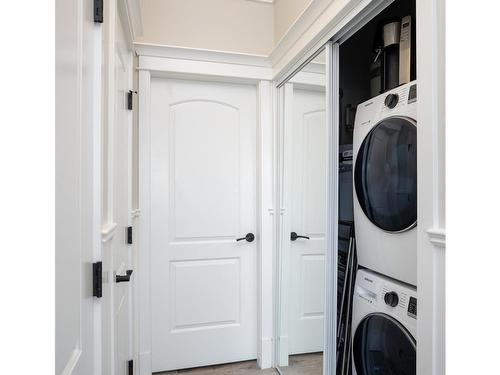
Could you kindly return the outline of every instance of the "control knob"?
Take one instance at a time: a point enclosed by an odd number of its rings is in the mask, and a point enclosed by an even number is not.
[[[397,104],[399,100],[399,98],[398,94],[390,94],[386,96],[385,101],[385,105],[389,108],[391,109],[395,107]]]
[[[392,291],[385,294],[384,299],[385,303],[390,306],[392,307],[396,307],[398,304],[399,300],[398,296],[396,292]]]

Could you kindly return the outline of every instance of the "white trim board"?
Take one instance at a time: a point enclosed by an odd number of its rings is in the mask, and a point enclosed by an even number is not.
[[[135,50],[139,58],[138,70],[143,70],[150,71],[154,76],[163,75],[181,78],[186,75],[192,79],[194,75],[203,78],[201,79],[231,80],[243,82],[256,83],[261,80],[270,81],[272,78],[272,69],[269,61],[266,57],[258,55],[253,55],[207,50],[149,44],[135,43]]]

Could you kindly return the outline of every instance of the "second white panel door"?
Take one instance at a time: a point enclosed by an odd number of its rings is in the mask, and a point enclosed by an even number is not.
[[[151,266],[152,316],[152,363],[154,372],[252,359],[256,358],[257,336],[257,282],[256,259],[257,241],[237,240],[249,233],[256,234],[256,87],[247,85],[156,78],[151,81],[151,240],[152,262]]]
[[[289,354],[294,354],[323,351],[324,341],[325,268],[326,192],[326,135],[325,92],[294,88],[293,93],[293,121],[291,142],[293,151],[292,162],[293,168],[289,168],[291,188],[290,230],[300,236],[304,236],[310,239],[300,238],[290,242],[289,289]]]

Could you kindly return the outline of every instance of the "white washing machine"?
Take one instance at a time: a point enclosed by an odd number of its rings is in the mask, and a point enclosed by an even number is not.
[[[390,279],[368,270],[358,270],[353,300],[352,321],[352,357],[353,375],[378,375],[383,374],[416,375],[416,342],[417,320],[417,292],[415,287]]]
[[[417,239],[416,235],[417,203],[417,90],[416,80],[362,103],[357,108],[353,138],[353,150],[354,170],[353,174],[354,216],[358,261],[360,265],[409,284],[417,285]]]

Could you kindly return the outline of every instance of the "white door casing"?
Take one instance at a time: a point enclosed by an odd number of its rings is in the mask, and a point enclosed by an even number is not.
[[[131,164],[132,148],[132,112],[127,107],[127,94],[132,85],[132,53],[128,47],[120,17],[116,17],[115,42],[115,120],[113,125],[114,177],[113,182],[114,198],[113,202],[114,220],[117,224],[117,235],[113,240],[115,246],[113,250],[113,270],[116,275],[126,275],[126,270],[134,270],[132,259],[132,246],[127,243],[127,227],[131,225],[131,212],[132,168]],[[130,282],[117,283],[113,279],[114,290],[113,313],[114,317],[115,363],[115,371],[117,375],[127,373],[128,361],[132,359],[132,287],[135,277],[133,273]]]
[[[113,375],[127,374],[128,361],[134,358],[133,351],[132,288],[135,278],[134,272],[128,282],[116,283],[116,275],[126,275],[126,270],[134,270],[132,252],[132,245],[127,244],[127,228],[131,225],[132,167],[132,112],[127,107],[127,94],[132,85],[132,51],[125,31],[128,20],[124,21],[119,11],[120,3],[113,1],[109,1],[105,10],[107,32],[105,43],[107,49],[105,85],[106,91],[105,101],[103,149],[103,218],[102,239],[104,283],[103,287],[103,373]]]
[[[151,83],[151,264],[152,334],[152,371],[160,371],[251,359],[257,357],[257,278],[256,261],[258,236],[256,229],[256,125],[257,117],[256,86],[153,78]],[[235,240],[253,232],[257,239],[252,242]]]
[[[310,237],[310,240],[298,238],[294,241],[289,241],[289,286],[288,290],[289,298],[289,354],[296,354],[323,351],[324,341],[325,268],[326,195],[326,131],[325,92],[318,90],[293,89],[293,123],[285,131],[291,131],[292,165],[284,171],[291,174],[291,205],[289,209],[290,230],[300,235]]]

